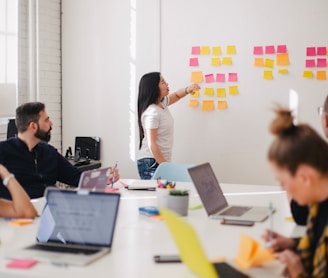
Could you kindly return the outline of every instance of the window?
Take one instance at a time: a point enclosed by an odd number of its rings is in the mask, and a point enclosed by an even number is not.
[[[0,83],[16,83],[17,79],[17,13],[17,0],[0,0]]]

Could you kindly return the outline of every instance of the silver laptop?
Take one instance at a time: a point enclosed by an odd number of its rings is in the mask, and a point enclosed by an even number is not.
[[[36,238],[37,242],[30,246],[6,254],[6,258],[32,258],[42,262],[46,262],[58,265],[72,265],[81,266],[86,265],[105,255],[111,251],[120,199],[120,193],[112,193],[81,191],[76,191],[52,188],[47,188],[45,195],[46,202],[39,220],[39,225]]]
[[[102,168],[90,170],[82,172],[79,182],[78,188],[79,190],[100,191],[105,191],[107,187],[107,183],[109,175],[110,175],[111,167],[104,167],[106,168]]]
[[[249,221],[260,222],[265,220],[269,216],[271,212],[268,207],[254,206],[243,206],[229,205],[224,195],[217,179],[210,164],[206,163],[188,169],[189,173],[207,213],[210,218],[220,219]]]

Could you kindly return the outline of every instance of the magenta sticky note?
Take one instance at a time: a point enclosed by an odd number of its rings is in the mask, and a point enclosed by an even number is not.
[[[307,47],[306,50],[306,55],[309,56],[316,56],[316,51],[315,47]]]
[[[225,74],[216,74],[216,82],[225,82]]]
[[[199,65],[197,56],[196,58],[190,58],[189,65],[190,66],[198,66]]]
[[[275,47],[272,45],[268,45],[270,46],[265,46],[265,53],[268,54],[275,54]]]
[[[199,55],[200,53],[200,46],[196,46],[192,47],[192,55]]]
[[[237,73],[229,73],[228,76],[228,81],[231,82],[236,82],[237,80]]]
[[[306,68],[311,68],[315,67],[315,60],[313,59],[307,59],[306,62],[306,66],[305,64]]]
[[[255,55],[263,55],[263,50],[262,46],[254,46],[253,53]]]
[[[327,55],[327,51],[326,47],[317,47],[317,55],[322,56],[326,56]]]
[[[287,53],[287,46],[285,45],[278,45],[277,48],[277,53]]]
[[[210,83],[214,82],[214,75],[212,74],[207,74],[206,73],[205,78],[206,83]]]
[[[326,58],[318,58],[317,61],[317,67],[327,67],[327,62]]]

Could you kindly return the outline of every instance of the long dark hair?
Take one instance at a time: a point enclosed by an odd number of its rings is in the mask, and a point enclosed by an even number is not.
[[[147,109],[149,105],[154,104],[156,104],[159,98],[160,93],[159,88],[160,77],[161,73],[159,72],[152,72],[145,74],[140,80],[139,84],[138,105],[138,115],[139,137],[139,149],[141,148],[143,137],[144,139],[144,130],[142,126],[141,120],[141,116],[143,112]]]
[[[270,126],[270,132],[276,136],[270,147],[268,153],[268,160],[274,162],[280,167],[288,169],[290,173],[294,176],[300,164],[306,164],[318,170],[323,175],[328,175],[328,165],[327,161],[328,153],[328,144],[313,128],[306,124],[295,125],[293,122],[294,118],[292,112],[286,108],[278,107],[275,109],[276,117],[272,122]]]

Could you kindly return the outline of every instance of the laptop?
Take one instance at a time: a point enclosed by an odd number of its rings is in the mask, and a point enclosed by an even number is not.
[[[268,207],[256,206],[245,206],[229,205],[225,197],[217,179],[211,166],[208,162],[203,164],[189,168],[188,170],[194,185],[199,195],[205,209],[207,213],[210,218],[219,219],[235,220],[246,221],[261,222],[265,220],[272,212]]]
[[[189,223],[170,210],[161,207],[160,213],[166,223],[179,251],[182,262],[199,277],[216,278],[245,278],[249,276],[238,270],[231,265],[225,262],[221,262],[213,263],[209,261],[194,229]]]
[[[120,193],[113,193],[82,191],[76,191],[53,188],[47,188],[45,192],[45,204],[39,220],[39,225],[36,237],[37,242],[32,245],[26,247],[6,254],[6,258],[17,259],[25,259],[30,258],[42,262],[46,262],[58,265],[67,265],[84,266],[98,259],[111,251],[120,199]]]
[[[104,167],[106,168],[102,168],[85,171],[82,172],[79,182],[78,187],[79,190],[100,191],[105,191],[108,186],[107,185],[108,178],[110,174],[111,168],[112,167]]]

